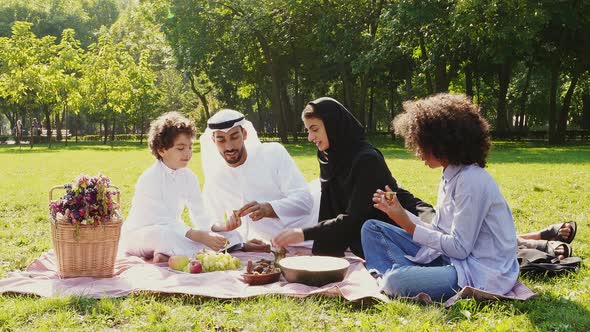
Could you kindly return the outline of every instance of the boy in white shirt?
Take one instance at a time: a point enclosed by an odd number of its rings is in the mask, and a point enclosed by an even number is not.
[[[152,259],[154,263],[167,262],[169,257],[173,255],[193,256],[199,250],[206,247],[216,250],[225,248],[228,241],[224,235],[232,240],[238,234],[212,232],[210,218],[206,213],[202,200],[198,178],[187,166],[192,157],[193,142],[196,132],[194,124],[178,112],[170,112],[162,115],[151,123],[148,138],[148,144],[157,161],[142,174],[137,182],[129,216],[123,225],[121,239],[121,250],[127,254]],[[185,225],[181,217],[185,205],[189,207],[192,227]],[[239,226],[230,222],[216,231],[230,231]]]

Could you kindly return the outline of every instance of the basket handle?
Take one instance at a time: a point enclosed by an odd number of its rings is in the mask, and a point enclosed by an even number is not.
[[[53,199],[53,191],[57,189],[63,189],[70,188],[73,186],[70,184],[67,184],[63,185],[53,186],[49,191],[49,201],[50,203]],[[109,184],[108,188],[113,188],[117,191],[115,193],[117,197],[117,203],[120,204],[120,194],[119,187]]]

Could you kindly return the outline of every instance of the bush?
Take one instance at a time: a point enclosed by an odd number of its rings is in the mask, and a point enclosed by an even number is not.
[[[7,140],[12,138],[11,136],[7,135],[0,135],[0,144],[5,144]]]
[[[115,141],[139,141],[141,135],[139,134],[117,134],[114,138]],[[94,141],[98,142],[103,141],[104,137],[105,136],[99,135],[83,135],[85,136],[80,136],[77,138],[81,141]],[[147,137],[146,133],[143,135],[144,141],[145,141]],[[75,137],[71,136],[69,140],[75,140]],[[108,141],[110,141],[110,134],[107,140]]]

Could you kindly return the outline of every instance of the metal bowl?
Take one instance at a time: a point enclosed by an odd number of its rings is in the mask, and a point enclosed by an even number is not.
[[[283,274],[287,281],[293,283],[301,283],[306,285],[319,287],[330,283],[339,282],[343,280],[350,264],[347,260],[340,258],[324,256],[294,256],[282,259],[279,263]]]

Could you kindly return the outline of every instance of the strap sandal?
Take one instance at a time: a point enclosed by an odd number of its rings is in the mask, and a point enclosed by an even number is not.
[[[567,243],[571,243],[574,239],[577,232],[577,223],[571,220],[564,223],[558,224],[554,224],[545,229],[541,231],[540,236],[541,234],[541,239],[554,241],[554,240]],[[566,227],[567,224],[569,224],[571,229],[570,235],[567,239],[563,238],[559,233],[559,229]]]

